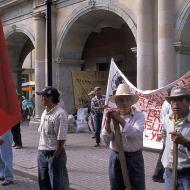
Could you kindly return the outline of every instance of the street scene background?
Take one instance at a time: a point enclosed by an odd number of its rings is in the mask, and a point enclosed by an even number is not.
[[[68,139],[66,144],[67,160],[67,166],[69,175],[70,185],[70,190],[109,190],[108,170],[108,166],[109,148],[102,142],[100,147],[97,148],[93,147],[94,143],[94,139],[91,139],[92,135],[89,131],[81,133],[68,133]],[[15,180],[15,184],[5,187],[0,187],[0,189],[5,190],[38,190],[37,177],[37,149],[39,137],[37,130],[37,128],[31,127],[28,126],[28,122],[23,122],[22,127],[23,149],[14,149],[14,164]],[[146,189],[149,190],[155,190],[153,189],[162,190],[164,184],[152,182],[152,177],[158,157],[158,152],[154,152],[151,150],[144,150],[143,152],[145,164],[146,182]]]

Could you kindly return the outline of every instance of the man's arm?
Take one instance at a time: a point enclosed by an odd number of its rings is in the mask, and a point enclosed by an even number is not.
[[[0,136],[0,144],[1,146],[4,142],[3,138]]]
[[[0,137],[0,144],[1,146],[4,142],[4,141],[7,134],[7,132],[5,133],[1,136]]]
[[[59,155],[62,153],[63,149],[63,146],[65,142],[65,140],[57,140],[57,144],[56,151],[55,150],[54,155],[56,158],[60,156]]]
[[[61,113],[56,120],[55,125],[55,127],[56,125],[58,129],[57,134],[57,143],[56,150],[54,154],[55,157],[58,157],[62,152],[64,148],[63,146],[66,140],[67,136],[68,122],[68,118],[66,113],[65,111]]]

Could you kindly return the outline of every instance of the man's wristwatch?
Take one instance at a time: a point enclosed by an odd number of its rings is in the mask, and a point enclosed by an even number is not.
[[[188,142],[183,144],[183,146],[189,150],[190,152],[190,141],[188,141]]]

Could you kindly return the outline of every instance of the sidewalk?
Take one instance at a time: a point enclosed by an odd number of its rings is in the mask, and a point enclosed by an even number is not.
[[[108,161],[109,151],[104,144],[97,148],[93,147],[94,143],[94,139],[91,139],[92,134],[88,133],[74,133],[72,134],[68,134],[68,140],[66,144],[66,149],[68,161],[67,162],[67,166],[69,174],[70,186],[72,190],[109,190],[109,184],[107,168],[108,168]],[[14,155],[14,169],[17,174],[28,179],[37,180],[37,164],[36,160],[37,156],[37,149],[39,137],[37,129],[28,127],[28,123],[24,123],[22,126],[22,136],[24,149],[13,149]],[[154,183],[151,179],[152,174],[158,157],[158,153],[143,151],[144,156],[146,175],[146,189],[149,190],[155,190],[153,189],[162,190],[164,185],[159,183]],[[38,190],[35,186],[33,190]]]

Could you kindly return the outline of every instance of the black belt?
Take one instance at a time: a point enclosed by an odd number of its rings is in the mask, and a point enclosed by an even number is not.
[[[131,157],[135,156],[142,155],[142,151],[140,148],[140,150],[133,152],[129,152],[125,151],[124,153],[126,157]],[[118,154],[118,152],[113,150],[114,152]]]
[[[190,175],[190,168],[184,168],[180,170],[177,170],[177,174],[182,175]]]
[[[104,113],[102,112],[95,112],[96,115],[102,115]]]
[[[39,150],[39,153],[41,153],[47,156],[52,156],[54,154],[55,150]]]
[[[142,150],[140,148],[140,150],[133,152],[125,152],[127,151],[124,152],[126,157],[131,157],[135,156],[142,155]]]
[[[178,175],[190,175],[190,168],[185,168],[181,169],[178,169],[177,172]],[[172,173],[172,169],[170,168],[169,169]]]

